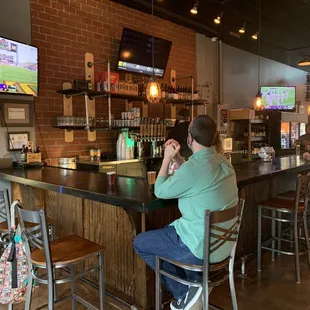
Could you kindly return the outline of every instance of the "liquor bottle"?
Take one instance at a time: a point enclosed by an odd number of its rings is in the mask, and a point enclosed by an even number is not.
[[[199,100],[199,95],[197,87],[196,89],[195,87],[194,92],[193,100]]]
[[[161,83],[161,92],[162,90],[161,94],[161,98],[164,99],[166,98],[166,91],[164,83]]]
[[[24,144],[22,147],[20,159],[21,162],[26,162],[26,148]]]

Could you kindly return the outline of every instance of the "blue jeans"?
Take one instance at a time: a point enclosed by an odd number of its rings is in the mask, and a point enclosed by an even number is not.
[[[193,255],[189,249],[181,240],[173,226],[169,226],[162,229],[145,232],[138,235],[134,241],[134,248],[136,252],[146,263],[149,267],[155,270],[156,264],[156,255],[180,262],[190,264],[202,264],[203,260],[199,259]],[[188,286],[184,285],[166,277],[162,277],[165,285],[169,291],[173,294],[174,298],[179,299],[184,298],[188,290]],[[163,262],[162,268],[166,271],[177,275],[182,278],[194,281],[198,280],[198,272],[186,271],[167,262]]]

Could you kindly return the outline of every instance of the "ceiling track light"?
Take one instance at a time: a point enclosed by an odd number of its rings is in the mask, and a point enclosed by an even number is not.
[[[304,67],[306,66],[310,66],[310,57],[308,56],[305,57],[305,58],[298,63],[298,66]]]
[[[239,33],[242,34],[246,33],[245,32],[246,24],[245,22],[239,30]]]
[[[220,23],[221,25],[221,20],[223,16],[224,13],[222,12],[214,19],[214,23],[219,25]]]
[[[198,10],[199,0],[196,0],[194,5],[192,9],[190,10],[191,14],[196,15],[198,14]]]
[[[253,40],[257,40],[259,35],[259,32],[257,32],[253,34],[252,37]]]

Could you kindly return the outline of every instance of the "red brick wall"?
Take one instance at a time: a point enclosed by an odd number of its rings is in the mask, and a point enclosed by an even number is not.
[[[63,114],[63,103],[61,95],[57,94],[56,90],[60,89],[63,82],[79,78],[84,79],[84,56],[87,51],[94,54],[95,60],[111,57],[116,60],[123,26],[152,34],[173,41],[165,79],[169,78],[170,69],[176,69],[178,76],[195,75],[195,35],[194,31],[156,17],[154,23],[149,15],[106,0],[31,0],[32,30],[32,43],[39,47],[40,91],[39,96],[35,101],[36,115],[38,124],[36,129],[37,143],[46,153],[48,158],[87,155],[91,147],[98,147],[104,152],[115,152],[115,145],[117,133],[105,132],[97,132],[97,139],[95,143],[88,142],[86,131],[75,131],[74,136],[74,142],[68,144],[64,140],[64,131],[52,127],[54,118]],[[75,115],[85,116],[85,111],[83,98],[74,97],[73,102]],[[96,112],[99,117],[107,114],[107,104],[105,99],[96,99]],[[124,101],[112,101],[112,113],[116,116],[125,109]],[[151,106],[150,110],[153,114],[160,113],[160,109]],[[96,68],[104,71],[103,67]]]

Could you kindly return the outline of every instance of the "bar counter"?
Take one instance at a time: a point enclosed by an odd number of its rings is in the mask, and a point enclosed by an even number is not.
[[[105,281],[107,290],[141,309],[145,309],[154,305],[154,277],[153,273],[134,252],[132,246],[134,237],[140,232],[164,227],[180,216],[176,200],[164,201],[156,198],[152,192],[146,180],[140,178],[118,177],[115,187],[108,186],[106,174],[104,174],[48,167],[23,170],[11,168],[0,170],[0,179],[11,182],[12,198],[21,200],[25,208],[29,209],[44,208],[49,216],[55,219],[56,238],[72,234],[76,234],[105,246]],[[295,156],[288,156],[274,159],[273,163],[247,162],[235,166],[240,195],[246,199],[246,203],[238,246],[237,257],[248,255],[256,251],[257,223],[257,203],[286,190],[293,189],[297,172],[307,172],[310,168],[310,162]],[[269,225],[263,221],[263,239],[269,238],[270,233]]]

